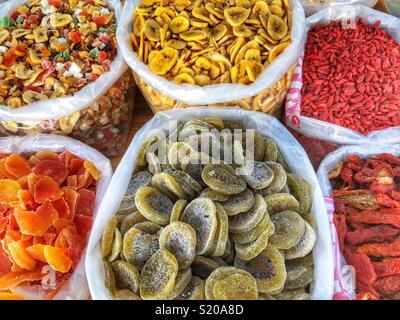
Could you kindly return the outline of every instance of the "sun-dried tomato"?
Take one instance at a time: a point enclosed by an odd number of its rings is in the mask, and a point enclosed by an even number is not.
[[[347,232],[345,236],[345,240],[352,245],[359,245],[369,243],[380,243],[385,242],[389,239],[391,239],[400,235],[400,229],[389,225],[377,225],[367,228],[362,228]]]

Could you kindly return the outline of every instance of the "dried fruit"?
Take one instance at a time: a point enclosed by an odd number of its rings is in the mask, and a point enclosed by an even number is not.
[[[140,285],[140,275],[137,269],[131,264],[123,260],[119,260],[112,263],[111,266],[114,272],[116,284],[118,288],[125,289],[129,289],[131,292],[136,293],[138,292]]]
[[[306,226],[305,222],[300,215],[293,211],[285,211],[274,214],[271,218],[271,222],[272,221],[275,227],[275,231],[273,235],[269,239],[271,244],[275,246],[279,249],[285,249],[285,250],[293,248],[298,243],[305,232]]]
[[[144,267],[141,273],[140,294],[143,300],[166,299],[173,291],[178,271],[178,263],[175,257],[165,248],[156,252],[149,260]]]
[[[209,164],[203,169],[202,174],[202,178],[207,185],[213,190],[220,193],[227,195],[232,195],[240,193],[246,189],[246,182],[239,176],[235,175],[235,171],[231,166],[222,164],[220,165],[215,165]]]

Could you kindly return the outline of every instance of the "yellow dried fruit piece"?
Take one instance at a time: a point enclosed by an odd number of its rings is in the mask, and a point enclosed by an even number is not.
[[[170,223],[174,222],[175,221],[179,221],[184,210],[187,204],[187,200],[182,199],[178,199],[180,200],[176,201],[173,207],[172,212],[170,218]]]
[[[216,282],[213,289],[213,295],[216,300],[257,300],[258,296],[257,285],[255,279],[251,276],[240,274],[234,274],[227,277]]]
[[[175,299],[176,300],[203,300],[204,298],[204,288],[205,284],[203,280],[196,276],[193,276],[189,282],[186,287]]]
[[[140,271],[151,256],[151,251],[152,237],[153,236],[133,227],[124,234],[123,240],[123,244],[122,253],[125,260],[135,266]]]
[[[119,256],[122,250],[123,243],[122,239],[122,235],[118,228],[115,229],[115,230],[113,243],[111,252],[108,258],[108,261],[111,262],[115,261]]]
[[[144,34],[149,40],[154,41],[160,41],[160,37],[161,37],[160,33],[161,27],[157,21],[153,19],[149,19],[145,21],[143,28],[143,32]]]
[[[149,63],[149,67],[151,71],[152,71],[158,75],[165,75],[174,65],[177,61],[179,57],[179,54],[177,50],[173,48],[169,47],[164,47],[163,49],[156,53]]]
[[[270,219],[269,214],[265,213],[261,221],[253,228],[248,231],[240,233],[232,234],[231,235],[233,241],[238,244],[244,244],[249,243],[256,240],[266,229],[271,229],[270,234],[272,235],[274,231],[274,226]]]
[[[168,300],[173,300],[179,296],[184,290],[192,279],[192,272],[190,267],[187,268],[179,271],[176,278],[174,288],[172,292],[168,297]]]
[[[178,272],[178,263],[174,255],[164,248],[159,250],[148,260],[141,273],[140,295],[143,300],[166,300],[173,290]]]
[[[39,101],[44,100],[48,100],[48,96],[45,95],[45,94],[30,90],[27,90],[22,94],[22,98],[25,103],[30,104]]]
[[[1,44],[7,40],[10,34],[10,32],[9,31],[5,29],[1,29],[0,32],[0,44]]]
[[[73,22],[73,20],[72,16],[68,14],[65,14],[59,13],[58,12],[51,15],[49,20],[50,24],[53,28],[59,28],[64,27]]]
[[[268,20],[267,29],[267,31],[271,38],[278,41],[282,39],[287,35],[288,31],[288,27],[284,20],[283,19],[276,15],[271,15]]]
[[[262,71],[263,67],[262,64],[254,60],[251,60],[246,62],[246,71],[247,75],[252,82],[256,80],[256,79]]]
[[[207,38],[207,33],[205,32],[206,31],[193,29],[194,30],[189,30],[185,32],[179,34],[180,38],[184,40],[189,42],[192,41],[199,41],[204,39]]]
[[[266,228],[260,235],[257,239],[249,243],[244,244],[240,244],[236,243],[235,246],[236,256],[243,260],[250,260],[254,258],[255,257],[266,248],[268,244],[268,240],[273,233],[274,232],[274,228]]]
[[[211,273],[216,269],[220,267],[220,265],[215,261],[203,256],[196,256],[191,266],[192,271],[193,275],[197,276],[202,279],[204,280],[208,278]]]
[[[159,239],[160,248],[167,248],[176,258],[178,262],[179,270],[181,270],[190,267],[195,257],[196,241],[196,232],[188,223],[177,221],[173,222],[167,226],[161,231]]]
[[[270,63],[274,60],[288,47],[290,43],[289,42],[285,42],[273,47],[273,48],[270,52],[268,58],[268,62]]]
[[[178,84],[189,84],[194,85],[195,83],[195,81],[192,76],[187,73],[181,73],[174,77],[174,82],[176,82]]]
[[[189,20],[186,17],[182,16],[178,16],[173,19],[172,20],[169,27],[172,32],[176,34],[179,34],[188,30],[190,26]]]
[[[252,274],[255,279],[256,280],[259,292],[266,293],[272,293],[283,287],[287,277],[284,258],[277,248],[269,244],[259,255],[248,261],[243,260],[236,256],[234,263],[235,267],[242,269]]]
[[[118,224],[118,220],[116,216],[114,216],[110,218],[105,226],[102,237],[101,252],[103,258],[108,257],[112,251],[113,241],[116,229]]]
[[[226,8],[224,11],[224,15],[226,19],[226,20],[232,27],[238,26],[245,22],[246,20],[249,16],[251,12],[251,10],[240,7],[229,7],[231,8]]]
[[[119,260],[112,263],[111,266],[114,272],[116,282],[116,286],[120,289],[128,289],[134,293],[138,292],[140,284],[140,275],[137,269],[131,264],[123,260]]]
[[[229,232],[229,222],[228,217],[223,206],[219,203],[215,203],[216,209],[217,224],[217,228],[215,237],[214,242],[207,254],[213,257],[219,257],[223,255],[227,244]]]

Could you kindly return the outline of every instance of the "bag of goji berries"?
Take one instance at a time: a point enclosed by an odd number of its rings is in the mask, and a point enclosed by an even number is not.
[[[103,198],[112,176],[112,168],[109,160],[99,152],[79,141],[64,136],[41,134],[0,138],[1,168],[1,195],[2,201],[0,247],[0,297],[8,299],[22,298],[33,299],[80,300],[90,298],[85,271],[86,244],[91,230],[92,221],[97,214],[100,202]],[[46,181],[47,185],[42,182],[41,189],[46,198],[57,189],[57,199],[38,201],[40,181]],[[55,251],[58,259],[51,260],[51,255],[47,256],[46,249]],[[66,257],[68,267],[64,270],[60,270],[60,262]],[[8,200],[15,200],[13,207],[3,210]],[[16,187],[18,199],[10,197]],[[18,247],[22,243],[14,255],[11,246]],[[80,183],[73,188],[75,182]],[[50,213],[52,218],[48,221]]]
[[[307,17],[325,9],[330,6],[330,5],[335,3],[344,4],[361,4],[372,8],[376,5],[379,0],[331,0],[333,1],[327,0],[300,0],[301,3],[304,9],[306,16]]]
[[[299,140],[312,158],[316,156],[315,163],[316,167],[324,156],[338,145],[389,143],[399,143],[400,106],[400,19],[360,5],[331,5],[330,7],[306,19],[306,28],[307,34],[304,53],[299,60],[286,101],[286,124],[301,135]]]
[[[236,4],[202,1],[197,4],[190,1],[170,1],[166,4],[155,2],[152,6],[146,1],[134,0],[125,2],[117,36],[119,45],[125,60],[133,70],[136,83],[154,112],[191,106],[230,106],[235,105],[248,110],[257,110],[280,117],[283,105],[296,61],[299,56],[304,29],[304,12],[299,2],[292,0],[275,0],[269,4],[263,0],[249,4],[249,8],[244,4]],[[233,10],[238,10],[238,14],[232,15]]]
[[[400,265],[400,260],[392,257],[398,256],[400,242],[396,240],[400,234],[398,212],[400,198],[397,183],[400,165],[400,147],[396,145],[379,144],[373,145],[366,145],[362,144],[357,146],[343,146],[328,155],[321,163],[317,175],[325,201],[330,222],[332,234],[335,270],[335,293],[334,298],[339,300],[346,299],[398,299],[400,291],[398,272]]]
[[[100,207],[100,212],[95,221],[89,242],[86,260],[86,268],[89,286],[93,299],[112,299],[112,295],[106,286],[105,281],[106,277],[101,250],[102,237],[105,226],[110,218],[114,216],[119,209],[131,180],[131,176],[137,165],[137,157],[146,138],[156,135],[164,138],[178,125],[191,120],[211,117],[232,123],[236,123],[246,130],[251,129],[255,130],[274,140],[292,172],[297,175],[301,176],[311,184],[313,191],[311,213],[315,218],[317,226],[317,240],[313,249],[314,265],[314,279],[311,285],[311,299],[331,299],[333,291],[333,257],[329,227],[322,196],[313,169],[305,152],[279,121],[271,116],[243,110],[236,108],[200,108],[187,108],[180,110],[171,110],[157,113],[149,122],[138,131],[126,153],[116,170],[107,192]]]
[[[132,78],[130,73],[126,73],[127,67],[117,47],[116,38],[116,29],[121,15],[121,5],[119,0],[100,1],[16,0],[4,2],[0,7],[0,135],[22,135],[36,132],[63,134],[76,138],[100,150],[110,156],[118,154],[129,129],[133,100],[130,96],[132,89]]]

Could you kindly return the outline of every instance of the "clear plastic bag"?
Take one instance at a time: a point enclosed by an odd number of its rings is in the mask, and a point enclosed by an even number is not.
[[[143,127],[138,131],[125,155],[116,170],[100,208],[100,212],[95,221],[89,241],[86,259],[86,268],[89,286],[93,299],[112,299],[104,284],[104,270],[100,250],[100,242],[104,227],[109,218],[117,211],[130,181],[130,174],[136,166],[136,157],[142,141],[157,129],[167,132],[171,121],[185,121],[193,118],[214,117],[239,122],[247,129],[254,129],[274,139],[292,171],[296,174],[300,175],[310,182],[313,187],[313,202],[311,211],[318,223],[317,240],[313,253],[315,270],[311,293],[313,299],[331,299],[333,292],[333,256],[328,221],[323,200],[313,168],[305,152],[279,121],[273,117],[255,112],[244,111],[238,108],[188,108],[180,110],[172,110],[158,113]]]
[[[301,91],[303,83],[302,67],[304,54],[302,54],[295,69],[288,95],[286,100],[285,113],[285,124],[307,138],[311,138],[339,145],[373,144],[380,143],[398,143],[400,140],[400,127],[394,127],[376,131],[372,131],[366,135],[338,125],[326,122],[301,115]],[[335,5],[316,14],[306,19],[306,33],[315,25],[320,23],[324,24],[332,20],[346,18],[350,11],[354,18],[361,17],[368,23],[374,24],[379,19],[381,22],[381,27],[385,29],[396,41],[400,43],[400,20],[394,17],[361,5],[354,5],[348,6]],[[304,38],[303,48],[308,38]]]
[[[132,79],[127,66],[119,52],[110,64],[110,71],[103,74],[95,81],[87,85],[73,95],[59,97],[40,101],[17,108],[11,108],[6,105],[0,105],[0,135],[20,135],[33,132],[62,134],[69,135],[97,148],[108,156],[114,156],[121,152],[121,145],[128,131],[134,102],[131,85]],[[0,6],[0,16],[9,16],[15,9],[24,4],[26,0],[7,1]],[[106,2],[114,9],[119,24],[121,14],[121,5],[119,0],[110,0]]]
[[[262,72],[254,82],[248,85],[238,84],[216,84],[203,87],[191,85],[179,85],[153,73],[139,58],[137,54],[132,50],[130,35],[133,29],[133,13],[140,0],[126,1],[117,32],[118,43],[125,60],[133,70],[136,82],[154,112],[191,106],[228,106],[237,105],[245,109],[258,110],[271,114],[276,115],[281,113],[282,104],[285,98],[292,73],[296,60],[299,56],[302,39],[304,35],[304,13],[300,4],[294,0],[289,1],[293,16],[292,27],[292,43],[266,68]]]
[[[332,190],[330,182],[327,174],[335,168],[339,161],[344,161],[348,155],[356,155],[362,158],[367,158],[380,153],[390,153],[397,156],[400,156],[400,145],[394,145],[379,144],[371,145],[361,145],[363,144],[355,146],[343,146],[328,155],[321,163],[317,173],[318,180],[321,188],[329,218],[329,223],[331,227],[332,239],[332,244],[334,255],[335,281],[335,290],[334,299],[343,300],[353,299],[355,296],[355,284],[347,265],[340,251],[337,234],[333,221],[333,214],[335,209],[333,203]]]
[[[40,151],[49,151],[61,153],[66,150],[83,159],[91,161],[98,169],[101,173],[101,176],[97,183],[95,208],[94,213],[95,218],[99,213],[99,205],[104,196],[112,176],[112,168],[109,160],[97,151],[89,147],[83,143],[70,138],[56,135],[36,134],[22,137],[13,136],[0,138],[0,153],[5,154],[25,154],[34,153]],[[89,298],[89,292],[85,272],[85,252],[84,252],[77,267],[73,273],[53,298],[56,300],[83,300]],[[29,294],[33,299],[41,296],[38,291],[26,290],[18,293],[23,294]]]

